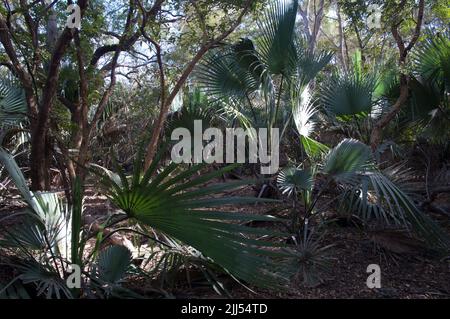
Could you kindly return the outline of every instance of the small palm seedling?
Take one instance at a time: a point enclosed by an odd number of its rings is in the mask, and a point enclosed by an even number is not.
[[[282,170],[279,174],[277,180],[278,185],[283,194],[287,194],[289,198],[292,198],[292,202],[291,231],[295,234],[299,235],[299,231],[301,227],[307,219],[309,214],[311,214],[313,209],[312,193],[313,183],[313,177],[311,171],[293,167]],[[305,211],[304,217],[302,221],[299,212],[299,204],[302,204]]]
[[[330,270],[332,263],[332,258],[330,254],[330,250],[334,245],[329,245],[323,246],[322,241],[324,234],[323,235],[316,237],[314,231],[308,231],[308,223],[306,225],[303,237],[295,241],[295,246],[296,248],[295,253],[297,256],[297,265],[298,269],[296,277],[302,281],[303,285],[310,287],[318,285],[322,282],[322,274],[327,272]]]
[[[392,224],[413,231],[427,241],[430,246],[443,252],[449,251],[450,243],[448,236],[432,219],[421,211],[410,197],[402,190],[401,186],[388,176],[387,171],[382,171],[378,166],[370,149],[366,144],[354,139],[345,139],[332,149],[314,140],[307,135],[312,133],[312,129],[307,128],[314,128],[317,120],[314,116],[318,111],[317,107],[312,106],[309,98],[305,98],[305,94],[300,94],[294,101],[297,105],[298,111],[293,113],[297,130],[300,135],[301,141],[308,158],[303,161],[303,166],[309,164],[308,169],[313,172],[312,176],[313,182],[310,191],[317,190],[317,197],[309,202],[317,203],[318,196],[331,189],[340,191],[340,195],[336,198],[342,205],[338,207],[338,211],[357,215],[366,221],[373,220],[390,225]],[[279,183],[283,186],[283,178]],[[362,90],[368,94],[369,90]]]

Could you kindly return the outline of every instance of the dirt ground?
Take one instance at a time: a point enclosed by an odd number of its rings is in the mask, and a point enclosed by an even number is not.
[[[407,299],[414,298],[450,298],[450,258],[440,259],[421,250],[408,250],[404,253],[395,253],[375,243],[370,233],[351,224],[341,225],[337,223],[333,223],[327,226],[323,245],[334,244],[329,253],[332,258],[332,265],[328,272],[321,274],[323,282],[314,287],[307,287],[299,283],[293,283],[286,291],[277,292],[255,288],[252,292],[230,280],[226,279],[229,291],[234,298],[277,298],[300,299],[333,298],[401,298]],[[93,191],[89,191],[85,201],[86,213],[94,216],[98,216],[114,209],[107,201],[105,197],[100,196]],[[171,293],[178,298],[219,298],[210,287],[196,287],[183,289],[174,289]],[[366,284],[366,280],[369,275],[366,271],[369,264],[378,264],[381,269],[381,289],[369,289]],[[268,204],[258,204],[239,207],[229,207],[231,211],[237,211],[249,213],[261,214],[271,210],[272,206]],[[12,200],[9,205],[0,208],[0,220],[18,208]],[[139,279],[128,285],[141,291],[147,291],[146,287],[150,287],[151,283]],[[255,191],[252,187],[246,187],[226,195],[254,195]],[[0,265],[0,280],[5,281],[13,274]],[[13,221],[8,219],[1,221],[4,226],[12,225]],[[449,226],[450,222],[446,219],[443,226]]]

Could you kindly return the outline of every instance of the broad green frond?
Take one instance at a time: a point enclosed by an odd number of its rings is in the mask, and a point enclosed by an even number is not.
[[[280,172],[277,178],[277,183],[280,189],[284,194],[286,193],[290,195],[299,191],[304,190],[308,191],[312,190],[313,182],[313,177],[310,170],[305,170],[291,167],[285,169]]]
[[[236,55],[232,50],[228,48],[223,51],[207,54],[198,68],[197,72],[197,76],[200,83],[206,90],[207,93],[213,97],[219,99],[224,99],[235,98],[242,99],[246,97],[246,95],[258,88],[258,80],[255,79],[250,71],[245,69],[240,66]]]
[[[413,57],[418,73],[427,81],[437,85],[440,87],[445,86],[448,92],[450,88],[450,31],[443,34],[433,34],[428,32],[427,36],[423,43],[420,44],[417,50],[413,55]]]
[[[25,94],[23,90],[4,80],[0,80],[0,127],[7,125],[15,125],[19,123],[24,120],[27,112],[27,106],[25,98]]]
[[[332,149],[330,151],[326,157],[324,163],[323,172],[328,175],[337,180],[345,180],[352,179],[356,174],[365,170],[371,157],[371,152],[369,147],[361,142],[354,139],[345,139]]]
[[[210,198],[213,193],[249,183],[244,181],[240,182],[199,188],[205,183],[233,168],[233,166],[214,172],[195,177],[201,166],[195,166],[184,172],[176,173],[173,165],[170,165],[159,174],[148,180],[141,179],[138,183],[118,188],[111,185],[110,191],[108,195],[114,203],[131,217],[193,247],[239,279],[261,286],[272,286],[277,287],[287,282],[290,271],[280,266],[287,255],[279,250],[269,250],[263,248],[275,245],[272,243],[254,239],[250,236],[274,233],[264,229],[252,228],[229,222],[227,221],[260,220],[270,220],[277,221],[277,219],[269,216],[256,216],[223,212],[214,210],[204,210],[209,207],[222,207],[229,204],[238,204],[255,203],[258,198],[236,197]],[[106,174],[103,182],[108,182]],[[152,176],[151,172],[145,175]]]
[[[371,112],[373,104],[373,94],[376,82],[374,77],[370,75],[359,75],[356,73],[352,72],[347,74],[334,75],[330,80],[325,83],[321,89],[322,102],[327,112],[332,114],[345,120],[348,116],[355,116],[366,115]]]
[[[98,257],[97,269],[97,274],[98,278],[104,282],[112,284],[116,284],[120,282],[124,277],[129,270],[131,266],[132,258],[132,254],[126,247],[122,246],[114,245],[115,246],[110,246],[105,249],[101,251]]]
[[[271,74],[282,74],[285,76],[289,76],[294,72],[298,59],[297,51],[295,47],[295,35],[294,30],[298,5],[298,0],[284,0],[280,1],[272,2],[259,25],[261,31],[261,35],[257,43],[262,60]]]

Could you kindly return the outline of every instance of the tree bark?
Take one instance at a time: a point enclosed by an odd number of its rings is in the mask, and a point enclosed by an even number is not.
[[[344,29],[341,15],[340,6],[338,1],[336,1],[337,13],[338,22],[339,34],[339,55],[344,71],[347,72],[348,70],[347,61],[347,57],[345,41]]]
[[[192,60],[188,64],[172,90],[166,99],[161,104],[159,115],[153,128],[151,139],[147,147],[144,164],[144,171],[149,168],[156,153],[159,140],[163,127],[169,111],[170,106],[196,65],[207,51],[216,44],[224,40],[227,36],[233,32],[240,23],[243,17],[248,10],[253,0],[248,0],[244,8],[233,25],[229,29],[225,31],[218,37],[209,41],[201,46]],[[161,75],[165,74],[161,70]]]
[[[37,28],[37,23],[32,17],[29,12],[30,7],[22,0],[20,2],[20,8],[23,12],[25,23],[31,36],[31,43],[34,51],[33,58],[33,62],[29,63],[26,56],[23,63],[18,58],[13,43],[15,33],[10,24],[0,14],[0,41],[3,45],[10,60],[15,73],[21,82],[24,89],[29,110],[31,126],[31,147],[30,164],[32,184],[31,190],[41,190],[48,189],[50,185],[49,172],[49,167],[52,160],[52,144],[48,132],[50,120],[50,114],[57,88],[57,83],[59,76],[60,63],[69,45],[72,38],[72,30],[65,28],[62,34],[58,37],[53,50],[50,62],[46,69],[47,75],[45,83],[42,92],[42,102],[38,104],[38,89],[35,82],[33,73],[37,71],[38,64],[40,63],[40,57]],[[79,0],[78,3],[82,15],[87,5],[87,0]],[[48,28],[53,30],[48,35],[53,38],[56,34],[56,30],[54,22]],[[47,43],[51,45],[52,39]]]
[[[49,166],[51,159],[47,158],[49,148],[51,148],[47,135],[50,118],[50,112],[53,104],[53,100],[56,93],[60,67],[60,63],[67,49],[72,38],[72,31],[67,27],[57,41],[48,69],[46,81],[43,92],[42,102],[40,106],[37,121],[32,125],[30,165],[32,185],[31,186],[32,191],[49,189]]]
[[[372,131],[370,141],[372,151],[376,150],[382,139],[382,131],[400,111],[402,107],[407,100],[409,95],[409,84],[408,86],[409,79],[408,75],[402,74],[400,77],[400,95],[390,111],[383,116],[375,125]],[[391,32],[397,44],[399,52],[399,66],[401,67],[405,64],[408,53],[414,46],[417,42],[419,38],[423,21],[424,13],[424,0],[419,0],[419,10],[415,30],[412,38],[407,47],[399,32],[399,27],[401,23],[393,24],[391,27]],[[400,4],[400,10],[403,6],[403,3]]]

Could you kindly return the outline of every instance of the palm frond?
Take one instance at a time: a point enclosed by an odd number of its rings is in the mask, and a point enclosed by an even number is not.
[[[13,281],[5,285],[0,284],[0,299],[31,299],[30,295],[29,294],[21,282],[17,280],[19,278],[14,278]]]
[[[356,213],[366,220],[374,219],[388,224],[393,223],[412,230],[429,242],[432,247],[444,251],[448,250],[450,246],[449,236],[428,216],[419,210],[411,198],[395,183],[374,165],[369,147],[359,141],[351,139],[345,139],[330,151],[326,158],[322,171],[339,183],[344,205],[339,209]],[[397,180],[398,184],[402,184],[402,180]]]
[[[27,183],[24,177],[13,156],[8,152],[4,148],[0,147],[0,160],[3,164],[8,172],[14,183],[20,192],[24,200],[34,209],[37,209],[36,204],[30,191],[27,185]]]
[[[446,33],[434,34],[428,32],[426,39],[419,45],[413,56],[417,72],[419,74],[423,77],[425,81],[435,84],[439,87],[445,87],[448,92],[450,88],[450,32],[444,32]]]
[[[323,236],[315,236],[315,232],[310,231],[296,243],[296,249],[294,253],[297,257],[296,263],[298,267],[297,276],[301,278],[303,284],[309,287],[314,286],[322,282],[321,276],[324,272],[328,272],[332,266],[332,259],[330,250],[334,245],[329,245],[323,246],[322,243]]]
[[[333,76],[322,86],[321,91],[322,102],[326,111],[344,120],[350,116],[365,116],[371,112],[373,104],[373,93],[375,89],[376,81],[373,75],[360,75],[355,72],[351,72]]]
[[[371,158],[371,152],[369,147],[361,142],[354,139],[344,139],[335,147],[329,151],[324,161],[323,172],[336,180],[348,182],[354,178],[356,174],[362,172],[366,169]]]
[[[48,245],[44,226],[39,219],[34,218],[34,219],[27,220],[22,224],[14,226],[10,229],[2,228],[4,234],[4,238],[0,242],[0,246],[4,248],[17,248],[22,252],[24,256],[28,255],[30,251],[44,251]]]
[[[24,284],[28,284],[33,283],[36,287],[38,296],[43,295],[48,299],[56,297],[57,299],[66,298],[73,298],[72,294],[67,286],[65,281],[54,268],[38,263],[34,260],[30,260],[17,265],[23,275],[19,276]]]
[[[401,221],[404,226],[407,222],[411,226],[413,230],[423,238],[433,247],[444,251],[448,251],[450,244],[449,236],[429,217],[419,210],[412,200],[396,185],[391,180],[381,173],[375,172],[367,173],[367,175],[378,199],[383,201],[383,202],[389,209],[390,215],[396,220]]]
[[[16,125],[25,119],[27,112],[27,103],[26,103],[24,90],[16,86],[9,82],[4,80],[0,80],[0,126],[12,125]]]
[[[312,190],[313,182],[313,177],[310,170],[305,170],[291,167],[285,169],[280,172],[277,178],[277,183],[279,187],[283,194],[287,193],[289,195],[294,194],[302,190],[308,191]]]
[[[300,140],[304,149],[306,153],[310,159],[318,159],[329,152],[330,148],[327,146],[315,140],[305,136],[300,136]]]
[[[118,284],[124,277],[130,269],[132,260],[132,254],[126,247],[122,246],[114,245],[115,246],[110,246],[100,252],[98,259],[96,271],[97,271],[97,277],[103,282],[111,284]]]
[[[197,70],[197,75],[199,82],[209,95],[218,99],[225,99],[233,98],[242,99],[258,88],[258,81],[253,76],[251,70],[243,69],[239,63],[238,57],[235,53],[232,48],[226,48],[225,50],[212,53],[206,55]]]
[[[255,89],[259,86],[260,83],[264,81],[265,72],[264,72],[266,68],[260,59],[256,50],[254,44],[251,39],[246,38],[240,39],[240,41],[233,45],[233,50],[235,54],[238,65],[243,69],[248,71],[253,76]]]
[[[228,272],[240,279],[257,285],[277,287],[284,284],[289,276],[289,271],[281,268],[282,260],[287,255],[278,250],[268,250],[263,247],[275,247],[279,245],[250,237],[256,235],[278,234],[267,230],[252,228],[229,222],[234,221],[239,222],[251,220],[278,221],[273,216],[257,216],[212,210],[204,210],[208,208],[220,207],[230,204],[242,204],[258,202],[257,198],[239,197],[210,198],[211,194],[249,183],[244,181],[201,187],[205,183],[236,167],[230,166],[215,172],[204,174],[199,177],[194,177],[203,165],[196,165],[178,174],[174,174],[178,166],[172,163],[153,178],[152,177],[156,169],[156,164],[143,174],[137,174],[132,183],[124,184],[119,187],[105,175],[103,182],[110,187],[108,195],[112,202],[131,217],[168,235],[198,250],[205,256],[219,265]]]
[[[272,2],[266,12],[263,19],[258,23],[261,31],[261,35],[257,42],[261,59],[271,74],[282,74],[288,78],[294,72],[298,59],[297,51],[295,45],[295,35],[294,31],[298,5],[298,0],[285,0]]]
[[[297,88],[300,90],[305,86],[309,84],[317,75],[331,60],[333,56],[333,52],[324,51],[316,53],[312,53],[298,45],[298,54],[299,58],[297,63],[297,67],[295,80]]]
[[[294,100],[292,111],[294,120],[298,133],[302,136],[309,137],[316,127],[316,123],[314,117],[318,111],[317,107],[313,104],[311,92],[308,86],[303,89],[303,90],[299,97]]]

